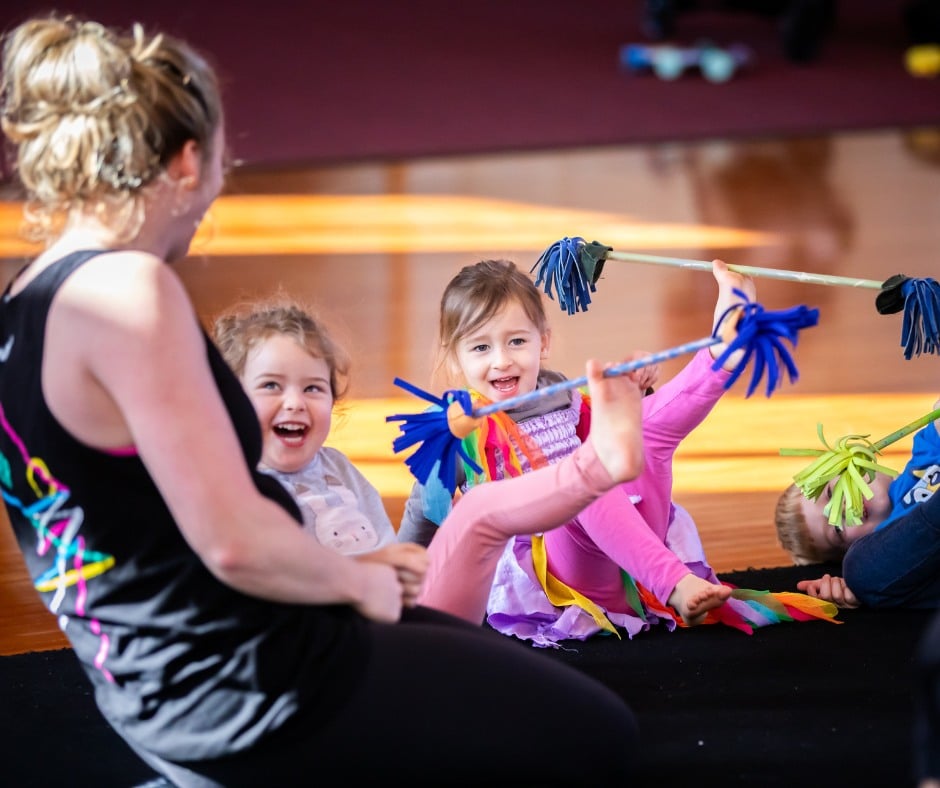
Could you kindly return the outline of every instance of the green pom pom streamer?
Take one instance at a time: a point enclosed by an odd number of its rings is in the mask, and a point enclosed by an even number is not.
[[[885,447],[940,417],[940,409],[936,409],[874,443],[868,440],[868,435],[856,434],[842,436],[833,447],[825,440],[822,424],[817,424],[817,434],[826,449],[780,449],[781,456],[816,456],[816,460],[792,478],[807,499],[816,501],[832,481],[836,479],[831,498],[824,510],[830,524],[837,528],[862,525],[863,501],[874,497],[870,485],[879,471],[893,478],[899,475],[897,471],[879,463],[876,458]]]

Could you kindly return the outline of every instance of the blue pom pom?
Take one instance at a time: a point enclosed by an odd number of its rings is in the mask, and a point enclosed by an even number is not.
[[[586,272],[582,262],[581,250],[585,243],[584,239],[579,237],[566,237],[547,248],[538,259],[530,272],[538,271],[535,286],[544,286],[544,291],[549,298],[556,299],[552,291],[557,292],[557,299],[561,307],[570,315],[578,311],[586,311],[592,299],[590,293],[596,291],[596,286]]]
[[[753,357],[754,367],[750,383],[745,396],[749,397],[754,393],[766,371],[767,378],[766,393],[768,397],[778,388],[782,380],[779,363],[784,365],[791,383],[798,379],[798,371],[791,354],[782,340],[788,340],[795,348],[799,330],[818,324],[819,310],[801,306],[779,311],[766,310],[758,303],[749,301],[743,291],[733,291],[744,300],[744,312],[738,323],[735,337],[713,364],[714,371],[720,369],[732,354],[740,350],[744,351],[741,361],[736,365],[725,385],[726,389],[733,386]],[[729,311],[740,307],[735,305]]]
[[[940,287],[934,279],[909,279],[903,283],[904,309],[901,344],[904,348],[905,359],[922,353],[937,354],[940,343]]]
[[[483,471],[463,449],[461,440],[451,433],[446,411],[453,402],[458,402],[467,415],[471,414],[473,406],[467,391],[447,391],[441,399],[397,377],[394,384],[432,403],[432,407],[420,414],[399,414],[386,417],[386,422],[399,421],[401,433],[393,442],[393,451],[398,453],[416,444],[421,444],[405,461],[415,478],[425,485],[433,475],[452,495],[456,488],[456,459],[461,456],[478,474]]]

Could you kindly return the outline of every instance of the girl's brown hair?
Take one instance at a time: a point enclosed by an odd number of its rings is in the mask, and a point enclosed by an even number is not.
[[[503,259],[487,259],[464,267],[446,286],[440,302],[439,335],[439,354],[435,371],[448,377],[447,364],[455,360],[455,349],[458,342],[494,316],[508,303],[514,300],[520,304],[526,315],[544,336],[550,330],[542,295],[531,278],[511,261]]]

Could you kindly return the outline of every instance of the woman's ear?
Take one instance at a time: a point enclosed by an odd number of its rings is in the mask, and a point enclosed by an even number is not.
[[[183,146],[180,151],[171,158],[167,166],[167,174],[185,188],[193,189],[198,184],[202,165],[202,153],[199,144],[194,140],[188,140]]]

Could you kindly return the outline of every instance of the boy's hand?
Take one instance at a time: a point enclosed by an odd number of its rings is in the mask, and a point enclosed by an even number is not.
[[[842,578],[826,574],[819,579],[799,581],[797,585],[798,590],[811,596],[831,602],[842,608],[856,608],[860,606],[860,602]]]

